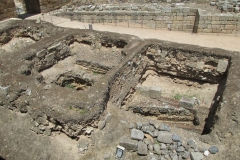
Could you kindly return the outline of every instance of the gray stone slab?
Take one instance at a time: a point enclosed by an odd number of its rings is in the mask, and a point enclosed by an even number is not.
[[[202,160],[203,158],[203,154],[199,152],[191,152],[190,155],[191,160]]]
[[[219,60],[218,62],[217,71],[219,72],[223,72],[221,73],[225,72],[228,66],[228,60]]]
[[[198,70],[203,70],[205,63],[201,61],[202,62],[197,62],[196,67]]]
[[[131,139],[138,140],[143,140],[144,136],[144,133],[140,130],[136,129],[132,129],[131,134]]]
[[[171,144],[173,142],[172,139],[172,134],[168,132],[164,131],[159,131],[159,133],[157,139],[159,142],[164,143]]]
[[[129,137],[125,136],[123,136],[120,140],[120,141],[119,145],[123,147],[128,151],[136,151],[137,149],[137,145],[138,141],[130,139]]]
[[[142,142],[138,142],[138,146],[137,153],[140,155],[147,155],[148,151],[147,145],[146,144]]]
[[[159,99],[161,96],[161,89],[162,91],[161,87],[157,86],[153,86],[155,87],[151,87],[150,92],[150,98],[157,99]]]
[[[194,107],[195,99],[187,97],[183,97],[181,98],[179,103],[180,107],[188,107],[193,108]]]

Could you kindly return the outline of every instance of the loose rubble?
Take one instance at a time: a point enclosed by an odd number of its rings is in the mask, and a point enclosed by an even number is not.
[[[137,151],[138,156],[144,156],[149,155],[151,158],[151,160],[159,159],[163,160],[168,159],[176,160],[187,159],[191,158],[191,160],[199,160],[204,159],[204,156],[208,156],[210,154],[208,153],[215,154],[220,150],[215,146],[211,146],[208,150],[204,149],[201,149],[201,146],[198,146],[196,142],[193,138],[188,138],[187,142],[183,142],[181,137],[175,133],[172,133],[170,128],[165,124],[160,124],[156,122],[149,122],[151,123],[145,122],[137,122],[136,124],[132,123],[128,126],[131,131],[131,136],[126,136],[121,137],[119,145],[123,147],[128,151],[134,152]]]

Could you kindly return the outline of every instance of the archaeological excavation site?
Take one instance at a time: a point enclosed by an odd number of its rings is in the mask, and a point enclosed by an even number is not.
[[[237,36],[240,19],[238,12],[240,4],[238,0],[226,1],[208,1],[200,2],[209,7],[218,7],[216,12],[227,12],[222,15],[206,15],[199,9],[192,9],[190,4],[201,5],[194,1],[190,2],[180,1],[148,2],[144,0],[135,2],[113,2],[71,1],[48,2],[43,0],[35,1],[17,1],[11,2],[0,2],[0,8],[10,8],[0,12],[0,40],[0,160],[26,160],[30,159],[43,160],[149,160],[202,160],[225,159],[234,160],[239,159],[239,153],[240,131],[239,122],[240,86],[239,73],[240,52],[218,48],[209,48],[197,45],[179,43],[157,39],[145,39],[132,35],[94,30],[94,23],[113,23],[112,27],[121,22],[141,24],[150,30],[166,28],[166,32],[182,31],[187,34],[210,33],[221,33],[230,37]],[[26,16],[24,12],[29,13],[46,13],[53,10],[57,10],[49,16],[56,17],[63,17],[93,25],[93,30],[89,24],[89,29],[74,29],[53,24],[44,20],[43,14],[35,19],[7,19],[19,15]],[[217,39],[219,35],[211,35]],[[190,7],[181,8],[185,5]],[[220,28],[215,27],[220,24]]]

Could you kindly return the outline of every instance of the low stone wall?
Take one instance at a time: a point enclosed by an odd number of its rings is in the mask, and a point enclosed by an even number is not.
[[[16,15],[16,13],[15,4],[13,0],[1,0],[0,3],[0,20],[2,20],[8,18],[15,17]]]
[[[198,28],[198,33],[218,33],[229,34],[233,34],[240,33],[240,16],[239,16],[235,14],[221,14],[211,15],[205,14],[200,12]]]
[[[154,12],[140,11],[85,11],[73,11],[75,12],[68,11],[57,14],[58,16],[62,16],[70,18],[74,20],[76,20],[87,23],[121,23],[119,22],[133,23],[142,24],[143,27],[159,29],[157,28],[168,28],[168,29],[181,31],[192,32],[194,25],[196,12],[197,10],[196,9],[184,8],[164,8],[163,11]]]
[[[87,6],[79,8],[65,8],[60,11],[55,15],[69,18],[73,20],[77,20],[86,23],[114,23],[116,24],[124,22],[129,26],[135,24],[139,24],[139,27],[147,28],[160,29],[165,29],[181,31],[197,33],[211,33],[232,34],[236,35],[236,34],[240,33],[240,15],[235,13],[223,14],[207,14],[202,11],[198,9],[193,9],[188,7],[172,8],[163,8],[156,11],[145,11],[139,9],[135,11],[134,9],[130,7],[130,10],[121,8],[112,8],[108,10],[99,8],[94,6],[92,7],[90,6],[86,7]]]

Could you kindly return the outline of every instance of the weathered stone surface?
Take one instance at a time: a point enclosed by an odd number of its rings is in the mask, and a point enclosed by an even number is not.
[[[144,136],[144,133],[140,130],[136,129],[132,129],[131,134],[131,139],[138,140],[143,140]]]
[[[137,149],[137,145],[138,141],[130,139],[129,137],[125,136],[123,136],[120,140],[119,145],[124,147],[127,151],[136,151]]]
[[[228,60],[219,60],[218,62],[217,71],[220,72],[225,72],[228,66]]]
[[[216,154],[218,151],[219,153],[219,151],[218,147],[214,146],[212,146],[207,150],[212,154]]]
[[[130,129],[136,128],[136,125],[134,123],[130,123],[129,128]]]
[[[181,142],[181,137],[175,134],[173,134],[172,139],[173,141],[177,142]]]
[[[190,108],[194,107],[195,99],[186,97],[183,97],[181,98],[179,103],[180,107],[190,107]]]
[[[155,86],[151,88],[150,91],[150,98],[157,99],[159,99],[161,96],[161,89],[162,91],[161,87],[157,86]]]
[[[159,131],[159,133],[157,139],[159,142],[164,143],[168,143],[169,144],[173,142],[172,139],[172,134],[168,132],[164,131]]]
[[[159,130],[162,131],[170,131],[170,129],[166,124],[162,124],[161,126],[160,124]]]
[[[138,146],[137,153],[140,155],[147,155],[148,151],[147,145],[146,144],[142,142],[138,142]]]
[[[98,129],[102,130],[105,126],[106,124],[106,122],[104,121],[99,121],[98,125]]]
[[[195,140],[191,138],[191,139],[188,140],[187,143],[191,148],[196,148],[196,144]]]
[[[190,155],[191,160],[202,160],[203,158],[203,154],[199,152],[191,152]]]
[[[176,150],[177,152],[181,152],[185,151],[185,148],[183,146],[179,146],[179,148],[178,146]]]

